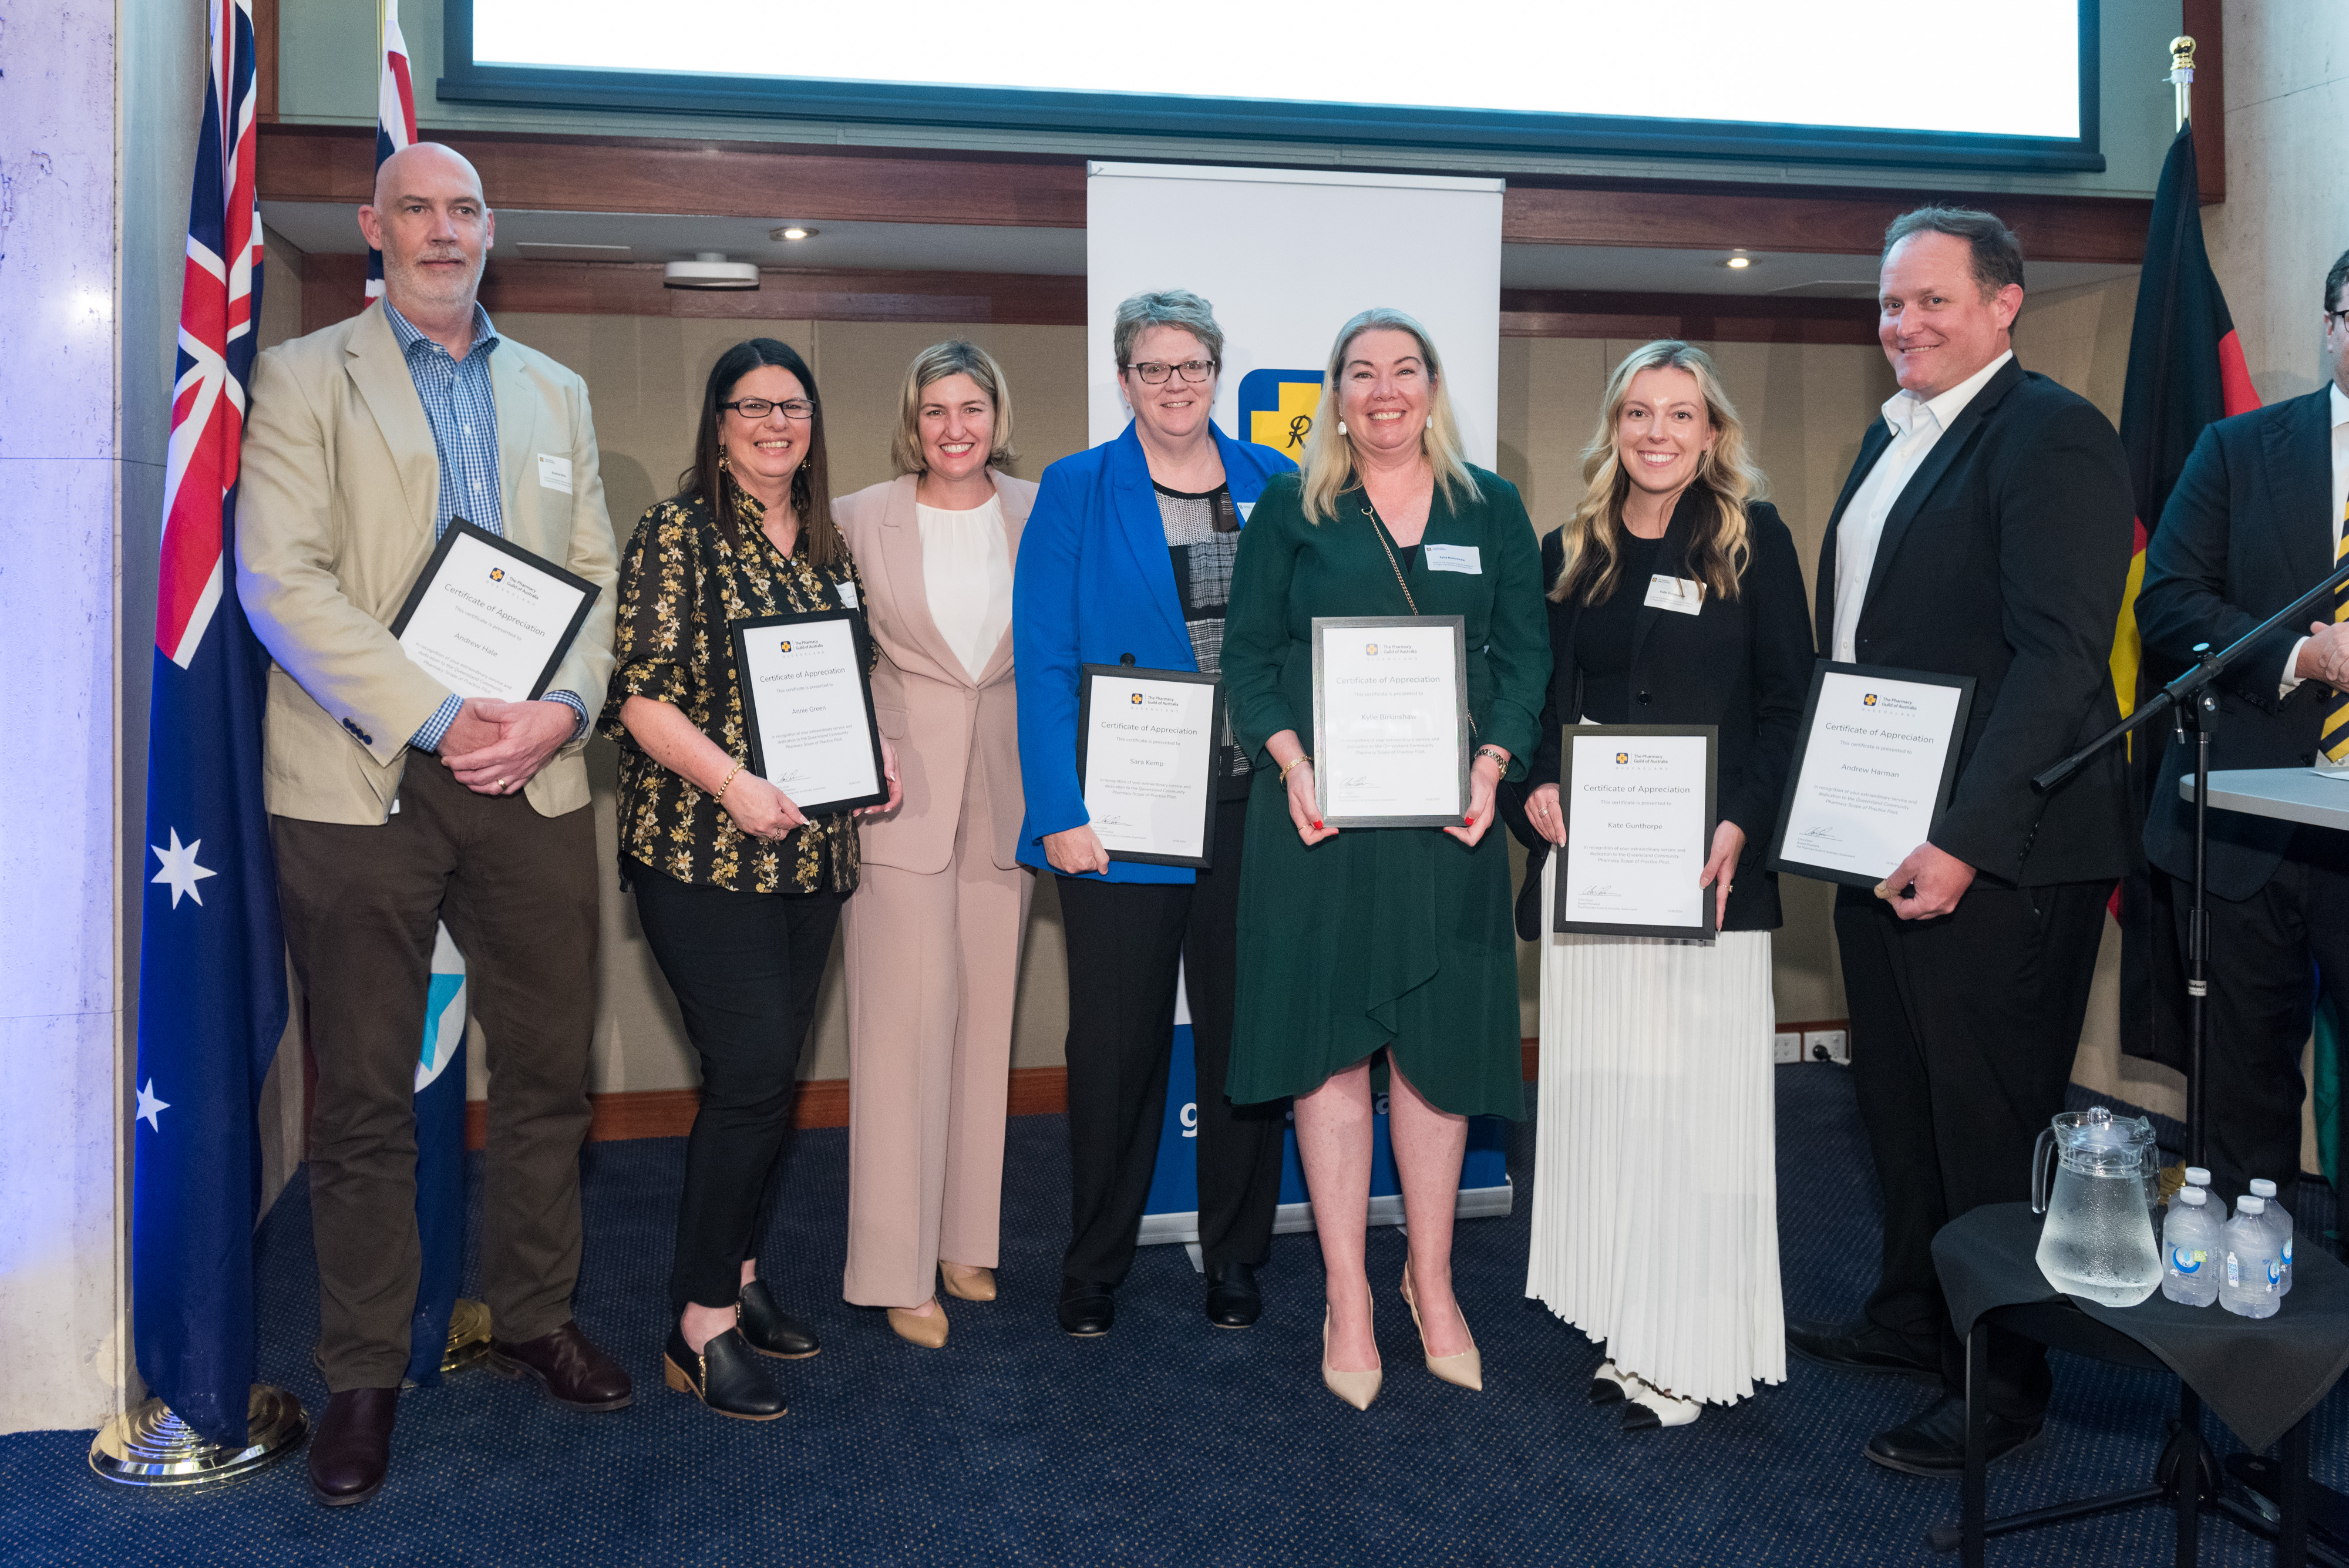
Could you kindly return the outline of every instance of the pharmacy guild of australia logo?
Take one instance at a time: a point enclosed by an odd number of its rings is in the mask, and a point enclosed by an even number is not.
[[[1132,705],[1141,705],[1143,700],[1143,693],[1136,691],[1130,694],[1129,701]]]
[[[490,572],[490,579],[493,582],[501,582],[504,580],[506,575],[502,567],[492,567]]]
[[[1864,695],[1863,701],[1866,706],[1873,707],[1878,705],[1878,698],[1877,694],[1870,692]]]
[[[1376,656],[1380,651],[1379,645],[1372,643],[1365,644],[1365,654],[1371,656]]]
[[[783,639],[779,642],[779,651],[788,654],[792,650],[792,643],[788,639]]]
[[[1618,764],[1628,764],[1630,760],[1629,752],[1619,752],[1616,755],[1615,760]]]

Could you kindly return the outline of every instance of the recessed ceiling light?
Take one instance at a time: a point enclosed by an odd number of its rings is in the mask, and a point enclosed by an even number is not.
[[[812,228],[795,224],[771,229],[770,235],[771,240],[781,242],[797,242],[813,237],[819,231]]]
[[[1721,264],[1732,269],[1742,270],[1753,265],[1752,258],[1743,254],[1733,254]]]

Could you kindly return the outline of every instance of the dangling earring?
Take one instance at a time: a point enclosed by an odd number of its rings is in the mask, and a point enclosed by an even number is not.
[[[722,473],[730,472],[730,464],[727,450],[722,444],[717,464],[719,471]]]
[[[1342,419],[1337,423],[1337,433],[1342,436],[1347,435],[1347,426]]]
[[[1426,417],[1426,428],[1432,430],[1433,424],[1432,414]]]

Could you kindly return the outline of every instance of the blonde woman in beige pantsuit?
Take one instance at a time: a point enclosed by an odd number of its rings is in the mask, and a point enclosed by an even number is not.
[[[953,340],[923,350],[907,372],[893,455],[901,476],[833,503],[833,511],[866,584],[868,624],[881,654],[872,679],[877,723],[895,747],[905,794],[900,809],[862,823],[863,883],[844,911],[851,1059],[851,1168],[845,1300],[885,1309],[896,1334],[928,1349],[944,1346],[948,1325],[933,1281],[963,1301],[994,1300],[1010,1040],[1017,975],[1033,877],[1014,854],[1023,812],[1009,627],[1014,560],[1037,485],[999,472],[1012,456],[1010,401],[999,366],[977,345]]]

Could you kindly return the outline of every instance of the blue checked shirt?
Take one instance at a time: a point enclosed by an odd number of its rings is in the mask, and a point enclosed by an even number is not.
[[[381,307],[403,354],[432,432],[440,473],[435,520],[436,541],[453,517],[461,517],[492,534],[503,537],[497,421],[489,358],[501,341],[483,308],[475,303],[473,340],[462,360],[405,319],[386,299]],[[451,694],[410,739],[418,750],[434,751],[460,711],[463,700]],[[566,704],[576,715],[575,737],[589,722],[582,700],[569,691],[553,691],[544,699]]]

